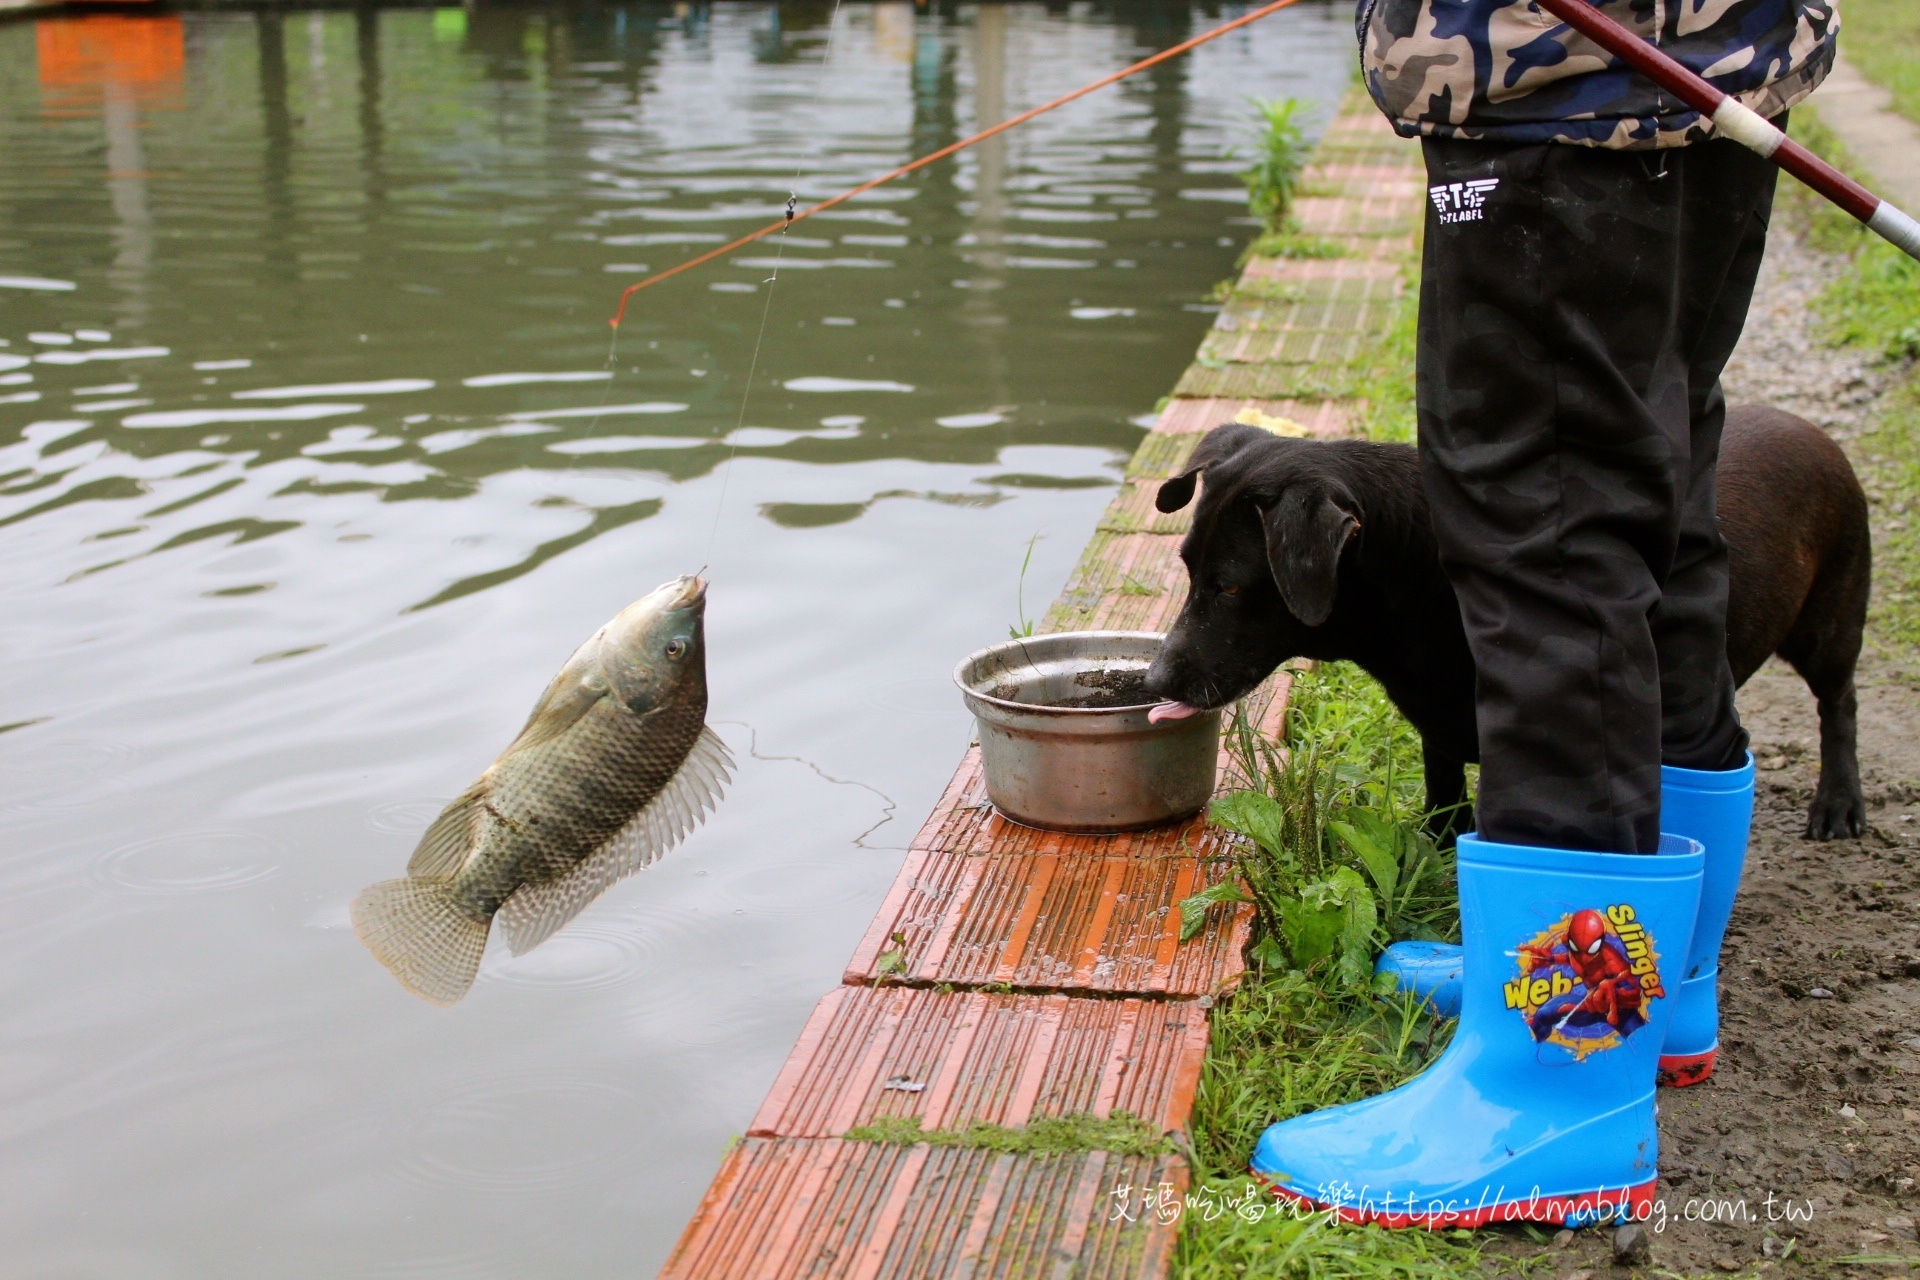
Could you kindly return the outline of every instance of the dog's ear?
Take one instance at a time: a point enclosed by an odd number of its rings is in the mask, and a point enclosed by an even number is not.
[[[1207,433],[1195,448],[1184,471],[1163,483],[1155,496],[1155,506],[1161,513],[1170,513],[1184,508],[1192,499],[1197,478],[1206,469],[1219,464],[1254,440],[1274,438],[1260,429],[1242,424],[1228,423]]]
[[[1361,527],[1359,519],[1343,501],[1316,487],[1298,485],[1289,487],[1274,504],[1261,511],[1270,569],[1287,607],[1306,626],[1320,626],[1331,613],[1337,590],[1339,560],[1348,541]]]

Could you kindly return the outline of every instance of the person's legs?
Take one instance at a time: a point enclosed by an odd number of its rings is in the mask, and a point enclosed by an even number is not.
[[[1774,166],[1732,142],[1718,141],[1686,149],[1683,224],[1688,249],[1682,286],[1682,329],[1688,343],[1693,427],[1692,469],[1682,507],[1678,548],[1652,623],[1663,676],[1663,829],[1701,842],[1705,849],[1702,895],[1659,1064],[1662,1084],[1695,1084],[1714,1073],[1718,1046],[1717,980],[1719,952],[1741,878],[1750,830],[1753,800],[1753,767],[1734,705],[1734,684],[1726,653],[1727,553],[1716,519],[1714,471],[1725,410],[1718,379],[1743,327],[1764,249],[1776,173]]]
[[[1551,145],[1511,147],[1430,138],[1424,142],[1431,195],[1422,283],[1418,399],[1423,476],[1446,569],[1454,585],[1477,668],[1481,774],[1477,823],[1482,840],[1606,852],[1651,852],[1658,844],[1662,704],[1660,667],[1651,619],[1674,554],[1692,447],[1688,353],[1681,339],[1684,200],[1666,156]]]
[[[1681,504],[1677,548],[1652,620],[1661,673],[1663,763],[1688,770],[1737,770],[1744,765],[1747,740],[1734,707],[1734,685],[1725,646],[1728,575],[1727,548],[1718,528],[1714,476],[1726,406],[1718,380],[1743,328],[1764,250],[1777,169],[1769,162],[1733,142],[1721,140],[1688,147],[1675,157],[1674,176],[1683,182],[1680,234],[1682,239],[1679,328],[1688,365],[1691,430],[1689,469]]]

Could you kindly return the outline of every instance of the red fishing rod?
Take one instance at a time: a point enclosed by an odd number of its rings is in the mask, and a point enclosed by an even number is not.
[[[618,330],[631,295],[779,231],[794,223],[832,208],[870,190],[936,162],[1113,83],[1175,57],[1288,6],[1297,0],[1275,0],[1268,4],[1124,68],[867,181],[844,192],[799,211],[790,202],[784,217],[665,271],[650,276],[626,288],[621,294],[618,310],[608,323]]]
[[[1713,122],[1716,132],[1741,144],[1778,165],[1908,255],[1920,260],[1920,223],[1888,201],[1883,200],[1792,139],[1753,110],[1711,84],[1654,45],[1626,29],[1582,0],[1538,0],[1539,5]]]

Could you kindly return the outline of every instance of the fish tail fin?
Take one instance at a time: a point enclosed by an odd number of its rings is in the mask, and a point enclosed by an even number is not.
[[[472,985],[481,963],[491,920],[475,920],[459,909],[452,898],[452,878],[412,877],[379,883],[362,891],[351,904],[351,916],[357,936],[411,993],[436,1004],[450,1005],[461,999]]]

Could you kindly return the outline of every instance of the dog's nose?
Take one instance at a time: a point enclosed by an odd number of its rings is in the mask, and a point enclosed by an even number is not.
[[[1150,665],[1145,677],[1146,690],[1156,698],[1167,699],[1175,697],[1174,686],[1176,682],[1174,659],[1164,646]]]

